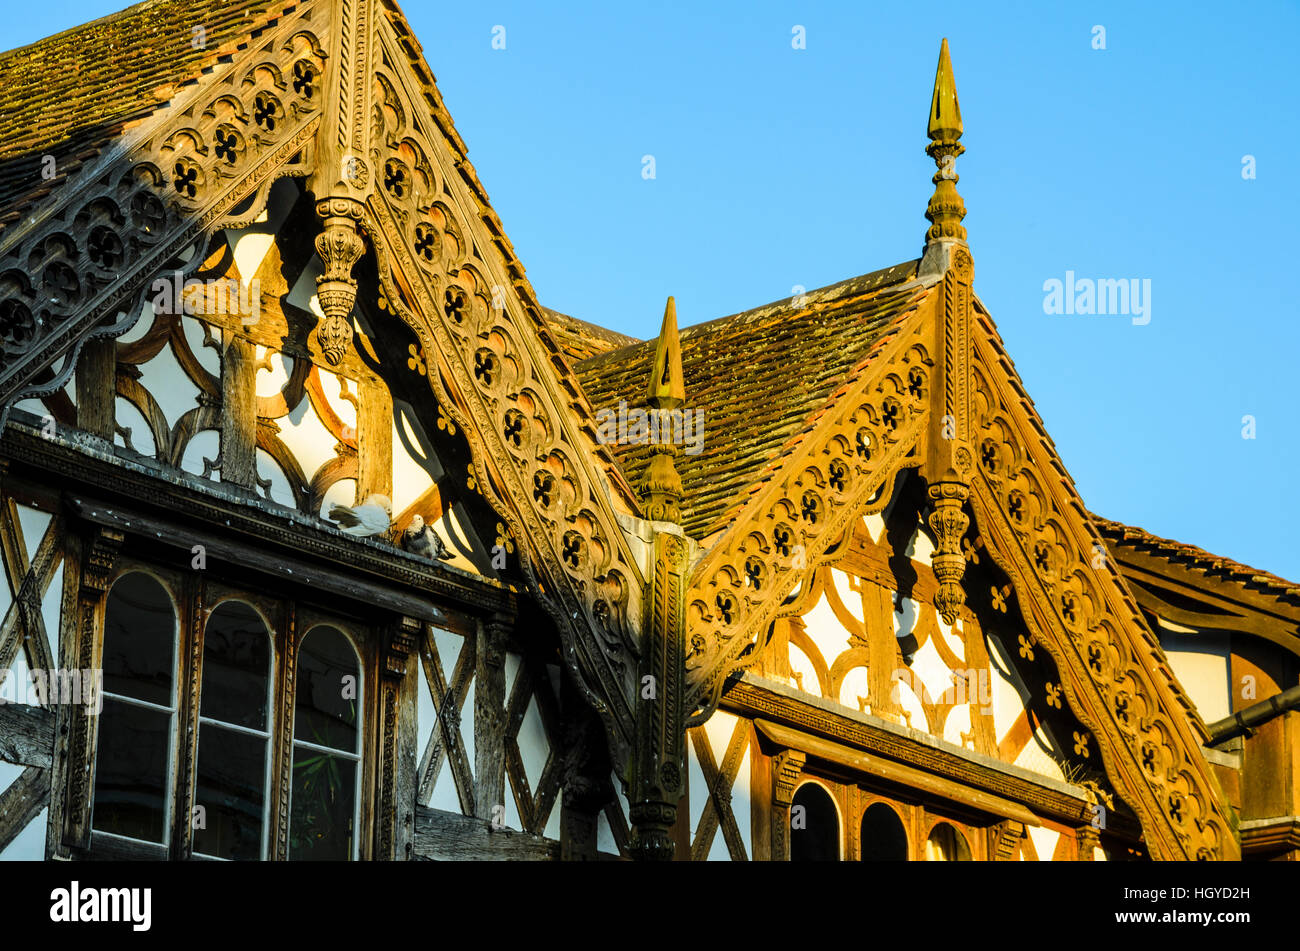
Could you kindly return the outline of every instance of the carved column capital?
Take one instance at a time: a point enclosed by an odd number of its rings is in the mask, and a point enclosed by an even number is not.
[[[93,601],[108,591],[111,584],[113,572],[117,557],[124,540],[124,533],[105,527],[97,527],[88,542],[83,559],[81,578],[82,597]]]
[[[422,629],[422,623],[416,618],[404,616],[390,630],[387,644],[384,648],[384,665],[383,672],[386,677],[399,679],[405,676],[409,657],[415,652]]]
[[[317,201],[316,211],[323,224],[323,230],[315,240],[315,246],[325,268],[323,275],[317,278],[317,296],[325,315],[317,331],[317,340],[326,359],[331,365],[338,365],[346,353],[352,338],[351,316],[358,286],[351,272],[365,249],[359,226],[364,216],[364,205],[352,198],[333,197]]]
[[[1008,861],[1013,859],[1017,847],[1020,841],[1026,834],[1025,824],[1014,820],[1008,820],[993,828],[993,860],[998,861]]]
[[[788,861],[790,856],[790,813],[793,796],[806,763],[806,754],[796,750],[784,750],[773,757],[773,782],[771,815],[772,859],[778,861]]]
[[[1078,851],[1078,860],[1083,861],[1094,861],[1094,849],[1100,847],[1100,838],[1099,829],[1090,824],[1076,829],[1075,833]]]
[[[489,667],[498,668],[502,666],[510,633],[513,627],[512,620],[508,615],[498,613],[490,616],[483,621],[485,654],[484,661]]]
[[[806,763],[806,754],[796,750],[786,750],[777,754],[773,759],[774,786],[773,801],[782,806],[789,806]]]

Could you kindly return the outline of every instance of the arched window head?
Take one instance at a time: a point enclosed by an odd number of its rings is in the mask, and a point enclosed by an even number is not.
[[[861,861],[906,861],[909,857],[908,840],[902,821],[894,810],[884,803],[878,802],[865,809],[861,823]]]
[[[176,649],[178,626],[174,602],[162,584],[148,573],[133,571],[122,575],[112,586],[106,601],[103,650],[103,705],[99,721],[92,828],[97,832],[165,845],[170,840],[171,812],[170,779],[174,746]]]
[[[841,857],[841,834],[839,816],[835,804],[825,789],[817,783],[807,782],[797,789],[791,802],[790,861],[838,861]]]
[[[926,860],[931,861],[971,861],[971,854],[966,839],[955,827],[948,823],[939,823],[932,830],[926,844]]]
[[[347,637],[339,629],[323,624],[309,631],[299,648],[294,718],[294,739],[289,848],[289,859],[345,860],[357,857],[358,791],[361,742],[361,682],[359,658]]]

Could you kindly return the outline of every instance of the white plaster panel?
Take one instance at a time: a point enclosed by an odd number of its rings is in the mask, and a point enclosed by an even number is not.
[[[0,861],[44,861],[48,816],[48,808],[45,808],[20,832],[0,854]]]

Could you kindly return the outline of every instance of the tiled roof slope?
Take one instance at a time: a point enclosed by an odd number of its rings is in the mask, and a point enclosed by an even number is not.
[[[629,336],[580,320],[543,306],[542,311],[548,323],[552,336],[567,360],[572,364],[640,342],[637,338]]]
[[[685,494],[682,503],[683,525],[692,536],[702,538],[725,526],[742,495],[826,403],[834,390],[856,371],[878,343],[925,297],[926,289],[915,280],[915,260],[809,293],[798,306],[788,299],[714,321],[685,328],[680,333],[687,408],[703,411],[703,445],[699,454],[678,453],[677,464]],[[654,347],[654,340],[634,344],[577,363],[575,370],[594,410],[617,409],[622,399],[632,408],[643,407]],[[650,446],[622,444],[611,446],[631,485],[639,485],[649,461]]]
[[[1197,547],[1157,536],[1139,528],[1112,521],[1093,514],[1091,518],[1099,531],[1108,543],[1154,554],[1166,560],[1184,565],[1202,574],[1229,581],[1300,604],[1300,585],[1271,574],[1210,553]]]
[[[100,154],[124,130],[166,104],[178,91],[248,40],[250,34],[286,8],[301,6],[301,2],[258,0],[149,0],[122,11],[0,55],[0,229],[8,225],[65,180],[76,168]],[[56,178],[47,182],[41,175],[45,155],[54,155]],[[205,49],[196,49],[194,28],[202,26]]]

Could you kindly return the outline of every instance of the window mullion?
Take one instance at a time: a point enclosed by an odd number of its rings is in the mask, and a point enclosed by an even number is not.
[[[193,851],[193,820],[194,788],[198,748],[198,715],[203,654],[202,583],[198,577],[192,575],[184,578],[182,585],[183,594],[181,612],[183,653],[182,676],[178,682],[185,685],[184,703],[178,703],[177,731],[180,752],[174,799],[176,810],[173,841],[175,858],[189,859]]]
[[[275,698],[273,708],[275,720],[271,741],[273,753],[270,789],[271,803],[268,858],[278,861],[287,861],[288,845],[289,801],[293,753],[294,708],[296,688],[298,625],[298,603],[290,600],[285,606],[284,625],[277,633],[276,642],[279,653]]]

